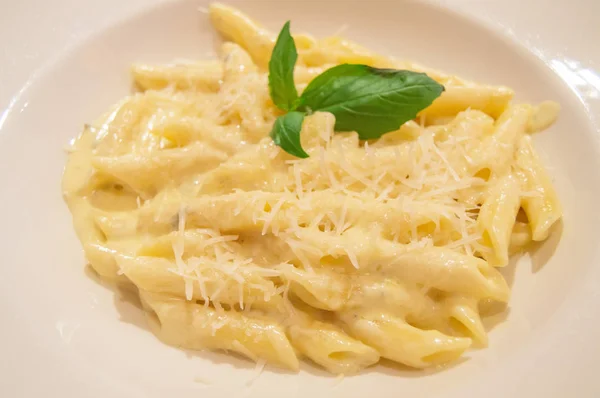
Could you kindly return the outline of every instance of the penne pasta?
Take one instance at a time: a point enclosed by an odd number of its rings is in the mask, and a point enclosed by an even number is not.
[[[532,233],[532,239],[535,241],[543,241],[548,237],[551,227],[559,220],[562,215],[562,210],[549,176],[541,165],[538,158],[531,145],[531,141],[530,137],[523,137],[520,141],[517,156],[517,164],[520,170],[523,181],[523,190],[532,194],[523,197],[521,205],[527,215]]]
[[[497,182],[490,192],[488,197],[481,207],[478,217],[478,224],[482,238],[481,242],[485,250],[482,250],[482,255],[491,265],[499,267],[508,265],[509,256],[509,248],[511,240],[511,235],[520,205],[520,185],[518,179],[512,175],[508,175]]]
[[[205,62],[203,63],[195,63],[177,64],[161,66],[152,66],[140,64],[132,67],[133,78],[138,87],[144,90],[159,90],[171,87],[180,90],[198,90],[210,92],[217,92],[220,86],[219,81],[223,75],[223,70],[222,65],[218,62]]]
[[[148,315],[154,331],[165,343],[178,347],[183,346],[194,349],[202,349],[207,348],[229,350],[245,356],[255,361],[262,359],[276,365],[294,370],[298,370],[299,362],[293,348],[285,334],[284,330],[269,320],[255,318],[230,311],[219,312],[201,305],[158,295],[140,292],[140,297],[144,306],[148,309]]]
[[[151,330],[165,343],[183,349],[231,351],[255,361],[297,371],[300,357],[334,374],[357,373],[384,358],[418,369],[437,366],[458,358],[473,344],[486,347],[488,339],[480,303],[509,301],[510,288],[497,268],[509,264],[510,256],[526,249],[531,241],[544,241],[563,214],[551,180],[533,149],[530,133],[548,128],[557,117],[559,105],[548,100],[536,106],[514,103],[512,89],[478,83],[417,64],[381,55],[339,36],[317,38],[283,29],[275,48],[276,35],[235,8],[213,3],[209,9],[210,20],[223,39],[218,60],[175,62],[163,65],[135,64],[131,70],[138,92],[121,100],[100,118],[86,125],[71,147],[61,187],[88,262],[101,278],[131,287],[139,296]],[[343,124],[344,111],[354,122],[362,117],[361,126]],[[393,111],[381,111],[388,102],[402,104]],[[306,100],[309,96],[326,101],[314,106]],[[398,79],[384,82],[384,93],[376,90],[383,78]],[[393,100],[387,95],[390,87],[396,87]]]
[[[341,314],[341,318],[352,334],[376,348],[382,357],[416,368],[422,368],[450,361],[460,356],[471,344],[471,339],[467,338],[447,336],[437,331],[431,330],[422,330],[412,326],[398,318],[376,311]]]
[[[428,117],[452,116],[468,109],[483,111],[493,117],[498,117],[504,112],[513,96],[512,90],[504,87],[482,86],[448,86],[446,91],[429,107],[422,112],[422,116]]]
[[[289,329],[288,333],[291,341],[295,348],[302,354],[332,373],[337,374],[352,374],[378,362],[380,356],[378,352],[373,348],[349,336],[342,331],[328,324],[316,321],[313,321],[310,326],[296,325],[292,325]]]

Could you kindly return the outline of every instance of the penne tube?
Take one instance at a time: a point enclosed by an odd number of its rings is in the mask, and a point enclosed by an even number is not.
[[[343,313],[340,317],[352,335],[377,349],[382,357],[416,368],[423,368],[434,365],[438,365],[458,358],[471,344],[470,338],[448,336],[434,330],[422,330],[414,327],[399,318],[374,310],[370,311]]]
[[[505,110],[513,96],[513,91],[505,87],[483,86],[456,86],[448,85],[445,92],[433,102],[433,104],[420,113],[421,116],[428,117],[434,117],[453,116],[468,109],[477,110],[481,111],[495,118],[499,117]]]
[[[307,304],[315,308],[332,311],[336,311],[344,306],[350,293],[350,284],[348,278],[341,274],[331,272],[325,268],[314,271],[308,271],[296,268],[289,264],[285,264],[276,268],[283,273],[283,278],[287,281],[291,282],[290,289],[295,295]]]
[[[443,302],[444,311],[448,314],[449,323],[453,331],[463,336],[471,338],[485,348],[488,344],[488,336],[480,316],[478,306],[478,301],[472,298],[463,296],[448,296]]]
[[[531,227],[533,241],[540,241],[544,240],[548,237],[551,227],[562,217],[562,210],[555,190],[551,183],[550,178],[542,166],[531,145],[531,137],[523,137],[520,142],[517,154],[517,164],[520,169],[522,178],[523,190],[531,194],[522,197],[521,205],[527,215],[528,220]]]
[[[520,185],[518,180],[514,175],[509,175],[499,180],[492,188],[486,200],[483,204],[479,212],[477,220],[478,225],[482,238],[481,243],[486,250],[482,250],[483,257],[492,265],[498,267],[502,267],[508,265],[509,255],[509,248],[511,241],[511,236],[519,209],[521,200],[520,195]]]
[[[154,333],[163,341],[170,345],[195,349],[229,350],[245,356],[254,361],[266,360],[268,363],[293,370],[298,370],[299,362],[294,350],[283,329],[274,322],[260,317],[254,317],[243,315],[234,311],[223,311],[219,312],[199,304],[169,297],[140,291],[140,296]]]
[[[212,3],[209,8],[209,15],[212,23],[217,31],[222,34],[225,38],[234,42],[241,46],[249,53],[256,64],[264,68],[267,66],[274,44],[274,40],[271,34],[257,23],[236,9],[217,3]]]
[[[217,92],[220,86],[219,82],[223,76],[223,69],[220,62],[210,61],[199,63],[175,64],[158,66],[154,66],[142,64],[137,64],[132,67],[132,75],[137,86],[143,90],[159,90],[171,87],[180,90],[197,90],[209,92]]]
[[[379,361],[379,354],[376,350],[360,341],[349,336],[342,331],[328,324],[316,321],[312,321],[309,325],[297,324],[289,327],[288,334],[293,345],[299,352],[332,373],[337,374],[353,374]]]

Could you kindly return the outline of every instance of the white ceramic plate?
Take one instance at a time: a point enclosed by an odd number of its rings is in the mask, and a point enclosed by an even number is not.
[[[62,147],[89,121],[130,90],[128,67],[134,61],[165,62],[175,58],[210,58],[215,38],[206,16],[196,10],[206,1],[90,0],[26,1],[1,1],[0,108],[7,108],[0,116],[0,168],[2,222],[0,292],[0,396],[7,397],[223,397],[319,397],[409,396],[428,397],[531,397],[599,397],[598,369],[600,322],[599,214],[597,205],[600,194],[600,136],[594,120],[600,109],[600,78],[593,69],[600,66],[599,28],[593,17],[600,13],[600,3],[594,0],[485,1],[461,0],[445,3],[386,1],[314,1],[250,0],[233,2],[275,30],[287,19],[293,19],[295,29],[324,36],[347,24],[346,35],[372,48],[471,78],[515,87],[518,99],[534,102],[550,98],[564,106],[559,122],[536,140],[551,170],[566,212],[561,241],[558,234],[534,253],[532,258],[506,270],[514,289],[509,312],[499,315],[487,350],[469,352],[467,360],[441,371],[403,371],[380,366],[340,381],[306,365],[298,375],[267,370],[249,387],[245,384],[253,376],[254,364],[220,354],[188,353],[163,345],[145,328],[143,317],[133,302],[85,273],[83,257],[60,192],[60,180],[65,158]]]

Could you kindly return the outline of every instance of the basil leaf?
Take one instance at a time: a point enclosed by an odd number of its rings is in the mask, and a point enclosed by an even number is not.
[[[269,77],[268,75],[270,95],[275,105],[279,108],[285,111],[293,110],[295,101],[297,100],[298,96],[293,77],[294,69],[297,58],[297,52],[294,40],[290,33],[290,21],[287,21],[283,27],[278,37],[269,62]]]
[[[274,124],[270,135],[276,145],[277,145],[290,154],[300,158],[307,158],[310,156],[302,149],[300,138],[300,134],[304,117],[304,113],[300,112],[290,112],[277,118]]]
[[[331,112],[336,118],[335,131],[357,131],[360,140],[378,138],[388,132],[396,130],[404,123],[416,117],[417,113],[427,107],[444,91],[444,87],[425,74],[405,70],[381,69],[355,64],[343,64],[329,69],[311,81],[299,99],[297,109],[308,112],[319,111]]]

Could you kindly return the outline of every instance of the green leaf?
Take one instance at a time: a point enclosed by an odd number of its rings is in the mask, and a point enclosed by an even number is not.
[[[300,134],[304,117],[304,113],[300,112],[290,112],[277,118],[274,124],[270,135],[276,145],[277,145],[290,154],[300,158],[307,158],[310,156],[302,149],[300,138]]]
[[[287,21],[283,27],[278,37],[271,56],[269,64],[269,77],[268,75],[270,95],[275,105],[279,108],[285,111],[294,110],[294,104],[298,97],[293,77],[294,69],[297,58],[297,52],[294,40],[290,33],[290,21]]]
[[[329,69],[311,81],[299,99],[297,109],[306,112],[322,111],[334,114],[336,118],[335,131],[356,131],[361,139],[369,139],[378,138],[385,133],[396,130],[404,123],[416,117],[417,113],[429,106],[444,91],[444,87],[423,73],[401,70],[375,68],[364,65],[344,64]]]

